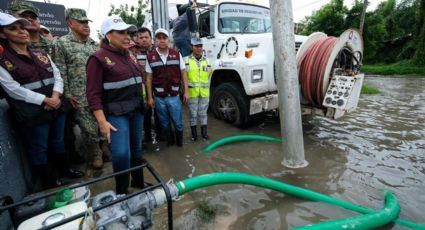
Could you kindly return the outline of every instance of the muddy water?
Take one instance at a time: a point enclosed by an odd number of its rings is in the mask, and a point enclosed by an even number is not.
[[[215,140],[229,135],[248,134],[259,134],[280,137],[280,128],[278,118],[267,117],[261,122],[247,129],[241,130],[210,117],[209,126],[211,141],[199,141],[193,144],[189,140],[189,130],[185,131],[185,144],[183,148],[161,146],[161,150],[157,152],[148,150],[144,156],[156,169],[165,180],[172,178],[177,181],[200,174],[229,171],[260,175],[309,189],[374,209],[383,207],[383,190],[387,189],[393,192],[399,200],[401,207],[400,217],[425,224],[425,184],[425,78],[366,78],[366,83],[381,88],[382,94],[362,97],[356,112],[336,121],[318,117],[304,119],[303,123],[306,160],[310,163],[307,168],[300,169],[289,169],[282,166],[281,162],[283,157],[280,144],[260,142],[237,143],[221,147],[209,154],[198,154],[203,147]],[[283,229],[327,220],[343,218],[357,215],[356,213],[321,203],[306,201],[268,190],[244,185],[225,185],[200,189],[185,195],[181,200],[174,202],[174,229]],[[206,202],[216,210],[216,215],[209,223],[201,220],[198,207],[200,202]],[[154,211],[154,229],[164,229],[167,225],[165,208]],[[383,229],[404,229],[397,225],[389,225]]]

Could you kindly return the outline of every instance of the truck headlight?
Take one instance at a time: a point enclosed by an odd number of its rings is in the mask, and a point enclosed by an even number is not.
[[[261,69],[255,69],[257,70],[252,70],[251,73],[251,81],[252,83],[261,82],[263,79],[263,70]]]

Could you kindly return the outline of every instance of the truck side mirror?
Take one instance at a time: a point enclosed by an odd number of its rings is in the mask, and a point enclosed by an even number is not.
[[[188,20],[189,31],[193,33],[198,31],[198,26],[196,18],[196,13],[194,9],[190,9],[190,7],[188,7],[186,11],[186,15]]]

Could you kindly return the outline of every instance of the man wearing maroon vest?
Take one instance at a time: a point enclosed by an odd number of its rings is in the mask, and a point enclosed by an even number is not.
[[[173,122],[175,128],[176,140],[177,146],[181,147],[183,144],[183,133],[182,108],[179,93],[181,91],[180,87],[183,87],[183,102],[187,103],[189,97],[188,94],[188,85],[187,76],[185,68],[185,64],[180,53],[173,49],[169,48],[169,35],[167,30],[163,29],[158,29],[155,33],[155,40],[156,48],[147,54],[147,63],[145,68],[147,79],[147,103],[149,107],[156,109],[164,132],[170,129],[170,117]],[[170,144],[174,143],[169,140],[167,140],[169,145]]]
[[[143,143],[152,143],[155,151],[159,151],[159,147],[157,143],[161,138],[161,126],[159,118],[156,112],[154,114],[154,109],[150,108],[147,108],[145,113],[144,120],[144,134]],[[150,30],[145,27],[140,27],[137,32],[137,38],[135,41],[139,48],[138,50],[140,53],[136,56],[137,60],[144,70],[146,65],[147,57],[147,53],[152,51],[154,48],[152,42],[152,35]],[[155,138],[153,140],[152,131],[152,115],[154,115]],[[146,95],[147,95],[145,86],[143,94],[147,101]],[[146,86],[146,75],[145,73],[144,84]]]

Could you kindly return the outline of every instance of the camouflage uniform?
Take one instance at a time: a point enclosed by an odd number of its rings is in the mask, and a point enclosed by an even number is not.
[[[76,118],[82,130],[84,140],[89,140],[92,142],[99,142],[97,122],[88,107],[86,96],[86,63],[90,55],[94,53],[98,48],[98,44],[90,38],[84,43],[80,42],[70,31],[70,33],[58,39],[55,43],[56,55],[55,62],[61,73],[61,75],[64,81],[64,95],[68,98],[72,96],[76,97],[78,104],[76,114]]]
[[[92,158],[101,161],[102,155],[99,145],[100,141],[97,122],[88,106],[86,95],[86,65],[88,58],[100,47],[94,40],[89,37],[87,41],[83,42],[77,39],[72,32],[58,39],[54,42],[55,48],[55,62],[61,73],[61,75],[64,81],[64,95],[68,98],[72,96],[76,98],[78,105],[75,114],[75,118],[81,130],[83,140],[85,141]],[[72,8],[66,10],[66,16],[81,21],[88,21],[84,10]],[[100,168],[103,163],[98,163],[96,167],[94,162],[93,167]]]
[[[52,60],[55,60],[55,47],[53,43],[44,37],[40,35],[40,38],[39,43],[30,43],[28,47],[31,48],[38,49],[36,48],[41,49],[48,53]]]
[[[16,16],[18,16],[23,13],[28,11],[34,13],[38,18],[39,14],[39,9],[34,6],[31,2],[21,1],[12,1],[9,5],[9,10],[13,12]],[[40,39],[38,43],[30,43],[28,47],[31,48],[37,49],[38,48],[43,50],[49,54],[53,61],[55,57],[55,51],[53,43],[42,36],[40,34]]]

